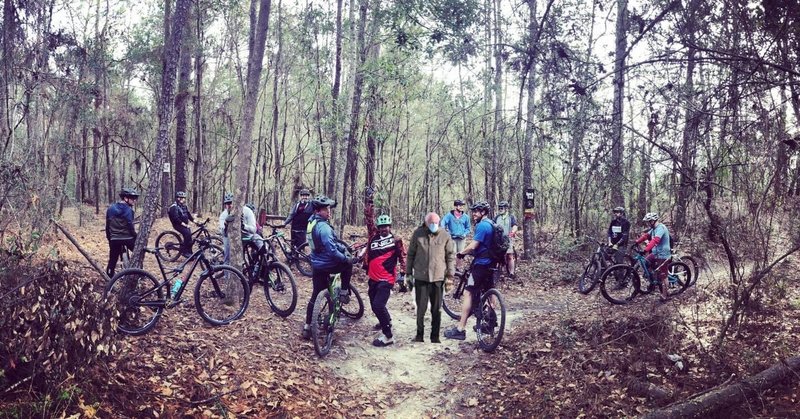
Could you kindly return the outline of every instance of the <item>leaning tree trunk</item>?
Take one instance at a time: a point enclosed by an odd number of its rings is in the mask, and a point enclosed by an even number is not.
[[[235,188],[233,207],[234,211],[240,210],[245,202],[245,193],[248,187],[248,175],[250,170],[252,157],[252,133],[263,65],[263,61],[268,29],[271,4],[271,0],[260,0],[260,4],[255,29],[251,31],[251,48],[247,65],[245,98],[241,124],[242,128],[238,144],[239,148],[236,158],[236,165],[234,182]],[[241,222],[232,222],[229,228],[231,263],[235,266],[242,266],[242,244],[240,239],[241,233]]]
[[[161,94],[158,103],[159,122],[155,155],[148,170],[149,183],[144,195],[143,213],[132,262],[133,266],[141,267],[144,256],[144,251],[154,219],[162,173],[162,167],[166,158],[166,153],[169,142],[169,130],[172,117],[176,76],[184,26],[187,19],[191,0],[177,0],[172,20],[172,32],[164,57],[164,70],[162,78]]]

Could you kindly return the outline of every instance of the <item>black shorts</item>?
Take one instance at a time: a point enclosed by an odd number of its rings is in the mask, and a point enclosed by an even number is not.
[[[491,265],[480,265],[476,264],[471,267],[471,273],[465,288],[467,290],[474,296],[486,291],[494,287],[494,277],[492,267]]]

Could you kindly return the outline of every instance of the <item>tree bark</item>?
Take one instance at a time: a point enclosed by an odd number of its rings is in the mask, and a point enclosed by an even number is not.
[[[13,135],[9,106],[11,87],[13,83],[14,47],[14,39],[16,32],[16,27],[14,18],[15,14],[14,0],[4,0],[3,5],[2,58],[2,63],[0,63],[0,139],[3,143],[3,151],[4,155],[8,151]]]
[[[341,73],[342,39],[343,35],[342,20],[342,14],[343,0],[337,0],[336,23],[335,48],[335,55],[334,78],[331,91],[332,103],[331,111],[332,121],[330,155],[329,174],[327,180],[326,195],[335,199],[336,191],[336,167],[339,153],[338,149],[340,134],[340,107],[339,100],[341,77]]]
[[[616,18],[614,76],[614,91],[612,111],[612,152],[610,168],[611,194],[612,206],[625,206],[623,191],[624,187],[623,158],[623,135],[622,131],[623,121],[623,108],[625,88],[625,63],[627,44],[626,32],[627,28],[627,0],[617,0],[617,14]]]
[[[536,86],[537,82],[535,73],[537,65],[538,45],[539,36],[537,22],[537,0],[528,0],[529,17],[528,28],[528,42],[527,85],[527,97],[528,95],[525,136],[523,151],[523,193],[528,189],[533,187],[534,136],[536,127],[535,122],[536,109],[535,104]],[[533,248],[535,240],[533,229],[534,225],[533,213],[525,213],[523,217],[523,259],[530,261],[533,257]]]
[[[156,143],[156,150],[148,171],[149,184],[144,194],[144,207],[140,226],[133,255],[132,266],[141,267],[144,257],[144,249],[147,243],[154,219],[160,185],[162,178],[162,168],[166,158],[166,154],[169,141],[169,129],[172,117],[176,76],[183,32],[191,0],[177,0],[171,27],[171,35],[165,51],[165,67],[162,77],[161,93],[158,104],[159,125]]]
[[[734,384],[712,391],[670,407],[656,410],[644,416],[645,419],[688,418],[700,418],[713,416],[717,413],[742,403],[764,391],[786,380],[796,381],[800,372],[800,356],[795,356],[774,364],[767,369],[738,383]]]
[[[283,184],[282,174],[283,166],[283,148],[280,144],[279,137],[279,96],[278,92],[279,86],[279,81],[282,73],[281,70],[283,50],[281,0],[278,0],[277,19],[277,34],[278,48],[275,57],[272,104],[272,137],[273,145],[274,183],[272,206],[277,212],[279,207],[281,188]]]
[[[178,84],[178,88],[175,101],[176,115],[175,146],[174,189],[176,191],[187,191],[186,163],[187,155],[187,131],[188,124],[187,109],[190,93],[191,54],[192,40],[191,36],[186,36],[181,48],[180,53]],[[192,27],[191,23],[192,19],[187,19],[186,30],[186,34],[191,34]]]
[[[195,158],[193,168],[193,191],[192,196],[194,208],[204,208],[205,198],[205,180],[202,173],[203,167],[203,140],[202,107],[202,99],[203,55],[203,24],[201,4],[199,0],[195,6],[196,13],[195,36],[195,57],[194,61],[195,75],[193,104],[194,120],[194,129],[195,139],[194,144]]]

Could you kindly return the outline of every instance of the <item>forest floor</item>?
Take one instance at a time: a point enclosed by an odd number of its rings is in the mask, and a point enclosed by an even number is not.
[[[121,337],[122,348],[108,364],[100,365],[74,379],[73,388],[80,388],[80,397],[73,409],[86,416],[171,417],[186,416],[242,417],[375,417],[398,418],[437,417],[633,417],[729,380],[754,374],[785,356],[796,355],[800,340],[800,295],[794,286],[784,290],[784,299],[751,316],[751,320],[719,353],[710,351],[722,317],[721,294],[714,289],[722,281],[713,261],[702,270],[699,285],[664,305],[653,296],[641,297],[627,307],[610,306],[596,290],[587,297],[578,293],[574,284],[583,267],[584,254],[565,260],[562,251],[544,246],[535,261],[519,264],[518,281],[498,284],[509,308],[503,344],[491,355],[478,350],[470,320],[466,342],[444,339],[441,344],[412,342],[416,329],[413,293],[393,292],[389,302],[396,344],[383,348],[373,347],[375,317],[369,308],[365,275],[359,268],[353,281],[365,299],[365,316],[357,321],[345,321],[335,334],[332,351],[325,359],[318,359],[311,342],[299,339],[310,289],[310,280],[294,271],[300,291],[296,311],[286,319],[273,315],[259,286],[252,290],[251,303],[243,319],[221,328],[206,325],[189,302],[165,312],[154,330],[141,337]],[[758,402],[726,412],[725,416],[740,417],[761,416],[790,417],[800,410],[800,388],[788,384],[764,395]],[[63,222],[102,266],[108,252],[100,218],[89,215],[80,228],[68,214]],[[52,248],[76,266],[87,266],[84,258],[63,238]],[[633,390],[641,382],[664,390],[669,397],[657,401]],[[150,242],[169,223],[158,219]],[[456,323],[442,312],[442,332]],[[797,262],[787,262],[784,271],[796,272]],[[102,280],[92,269],[85,268],[86,276]],[[145,267],[157,272],[154,261],[146,261]],[[408,238],[410,229],[395,231]],[[426,319],[426,333],[430,326],[430,315]]]

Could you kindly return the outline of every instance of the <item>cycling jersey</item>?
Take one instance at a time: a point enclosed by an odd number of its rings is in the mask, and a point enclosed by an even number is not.
[[[654,256],[659,259],[668,259],[671,257],[670,242],[670,237],[669,232],[665,225],[661,223],[657,223],[654,228],[652,228],[643,234],[636,242],[638,244],[650,239],[645,248],[645,251],[651,251]]]
[[[610,223],[608,230],[608,237],[612,245],[617,245],[622,247],[627,246],[629,235],[630,226],[630,222],[624,217],[620,217],[619,219],[613,219]]]
[[[169,207],[168,211],[168,215],[173,227],[177,229],[178,227],[190,221],[195,221],[192,215],[189,211],[186,205],[180,204],[176,202]]]
[[[473,264],[478,265],[489,265],[493,262],[489,254],[489,247],[492,243],[494,233],[494,229],[491,221],[487,218],[483,218],[476,226],[475,233],[473,239],[480,243],[477,249],[475,250]]]
[[[386,281],[393,285],[396,277],[396,269],[399,261],[401,273],[405,266],[405,250],[402,240],[390,233],[386,238],[379,235],[374,236],[370,241],[365,256],[365,262],[367,266],[367,273],[370,279],[376,281]]]
[[[107,210],[106,217],[106,236],[108,241],[117,240],[127,240],[136,238],[137,234],[134,227],[134,212],[131,206],[121,201],[111,205]]]
[[[327,220],[316,214],[309,219],[307,230],[307,240],[311,251],[310,258],[313,269],[322,270],[332,269],[349,260],[344,253],[338,238]]]

